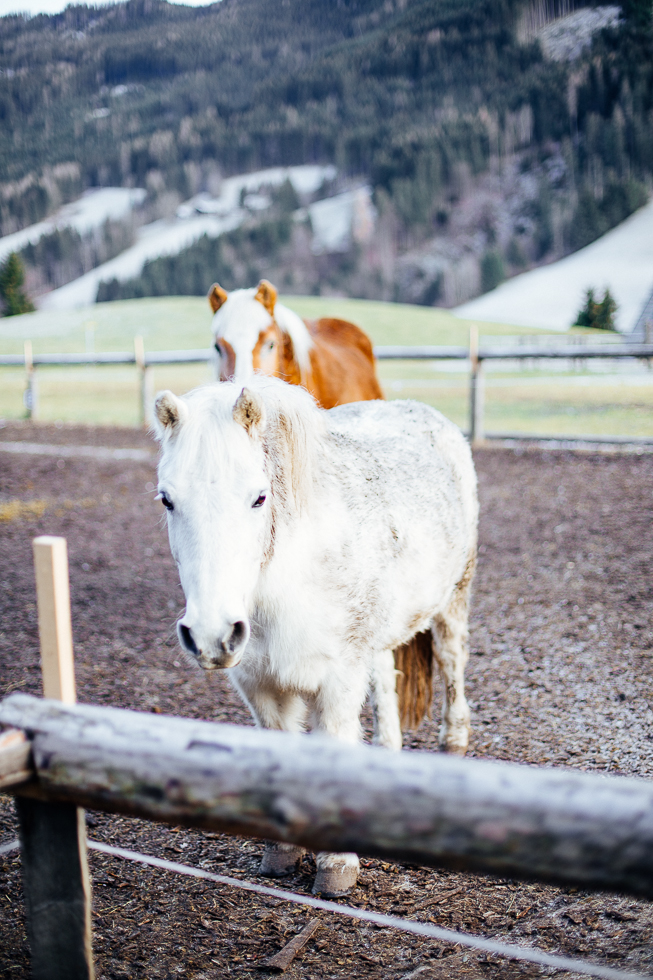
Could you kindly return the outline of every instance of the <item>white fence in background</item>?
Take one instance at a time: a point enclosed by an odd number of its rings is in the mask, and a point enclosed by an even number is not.
[[[493,433],[484,431],[484,363],[489,362],[518,362],[551,361],[574,363],[596,360],[602,361],[631,359],[653,362],[653,343],[597,342],[592,338],[574,337],[561,344],[557,338],[507,338],[500,342],[479,344],[477,329],[472,328],[469,346],[411,346],[391,345],[374,347],[376,360],[429,361],[451,361],[468,362],[470,372],[469,395],[469,422],[468,435],[475,446],[485,439],[502,439],[537,438],[516,433]],[[25,403],[29,419],[38,419],[38,390],[37,367],[62,366],[135,365],[140,372],[140,420],[143,425],[149,422],[154,393],[152,370],[155,366],[210,363],[215,355],[211,349],[145,352],[142,337],[136,337],[133,352],[113,352],[33,354],[31,341],[26,342],[23,354],[0,354],[0,366],[23,366],[26,373]],[[581,439],[586,442],[653,444],[653,437],[588,436]],[[563,441],[574,441],[574,437],[565,437]]]

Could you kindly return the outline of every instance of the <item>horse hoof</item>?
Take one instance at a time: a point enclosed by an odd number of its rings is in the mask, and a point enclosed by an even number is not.
[[[439,748],[441,752],[463,756],[465,755],[468,747],[470,731],[469,717],[464,717],[460,720],[443,724],[440,729],[439,736]]]
[[[267,843],[265,847],[259,870],[260,875],[274,878],[287,876],[294,873],[306,849],[295,845],[280,843]]]
[[[347,854],[323,855],[318,855],[317,864],[317,872],[312,890],[313,894],[331,898],[346,896],[355,888],[359,872],[359,862],[356,854]]]
[[[455,754],[461,756],[465,755],[468,747],[469,735],[467,730],[455,733],[450,733],[443,737],[441,734],[439,742],[439,751],[449,754]]]

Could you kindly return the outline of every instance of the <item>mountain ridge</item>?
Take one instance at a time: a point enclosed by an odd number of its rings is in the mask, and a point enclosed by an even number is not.
[[[642,2],[626,0],[624,21],[595,35],[593,45],[571,62],[548,60],[537,41],[519,42],[517,29],[529,0],[293,0],[228,0],[203,8],[179,8],[158,0],[132,0],[96,10],[80,4],[58,15],[0,19],[0,229],[3,235],[39,220],[87,188],[110,185],[147,188],[144,221],[172,214],[180,202],[219,182],[221,176],[281,165],[335,163],[344,180],[356,175],[370,181],[392,261],[382,263],[370,255],[352,256],[355,272],[329,270],[330,288],[421,302],[442,302],[449,293],[461,301],[489,284],[483,268],[501,276],[560,257],[598,237],[645,201],[653,181],[653,64],[650,21],[641,20]],[[469,271],[447,292],[446,278],[463,252]],[[582,4],[547,0],[551,16]],[[400,257],[415,255],[408,273],[397,271]],[[458,219],[467,208],[478,227]]]

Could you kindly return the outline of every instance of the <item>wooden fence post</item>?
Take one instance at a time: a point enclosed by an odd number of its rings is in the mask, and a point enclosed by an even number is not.
[[[135,336],[134,341],[135,357],[137,366],[140,374],[140,412],[139,421],[142,426],[147,427],[151,421],[151,411],[154,398],[152,368],[146,365],[145,358],[144,344],[142,336]]]
[[[87,860],[85,811],[71,804],[47,803],[23,797],[15,797],[19,817],[25,901],[34,980],[94,980],[91,941],[91,891]],[[75,686],[66,539],[44,536],[33,540],[44,696],[70,703],[75,703]]]
[[[26,374],[26,388],[24,394],[24,403],[27,410],[28,419],[35,420],[38,416],[38,387],[37,383],[36,372],[33,361],[32,343],[29,339],[24,342],[24,358]]]
[[[482,368],[482,362],[479,357],[479,344],[478,327],[473,323],[470,329],[470,350],[469,355],[471,364],[470,387],[470,442],[473,447],[483,444],[484,440],[484,392]]]

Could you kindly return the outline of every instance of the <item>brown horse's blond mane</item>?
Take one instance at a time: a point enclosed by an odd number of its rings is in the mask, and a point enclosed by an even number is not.
[[[311,370],[310,351],[313,346],[313,342],[306,323],[296,314],[278,302],[272,315],[273,320],[286,342],[290,345],[302,384],[306,384]]]

